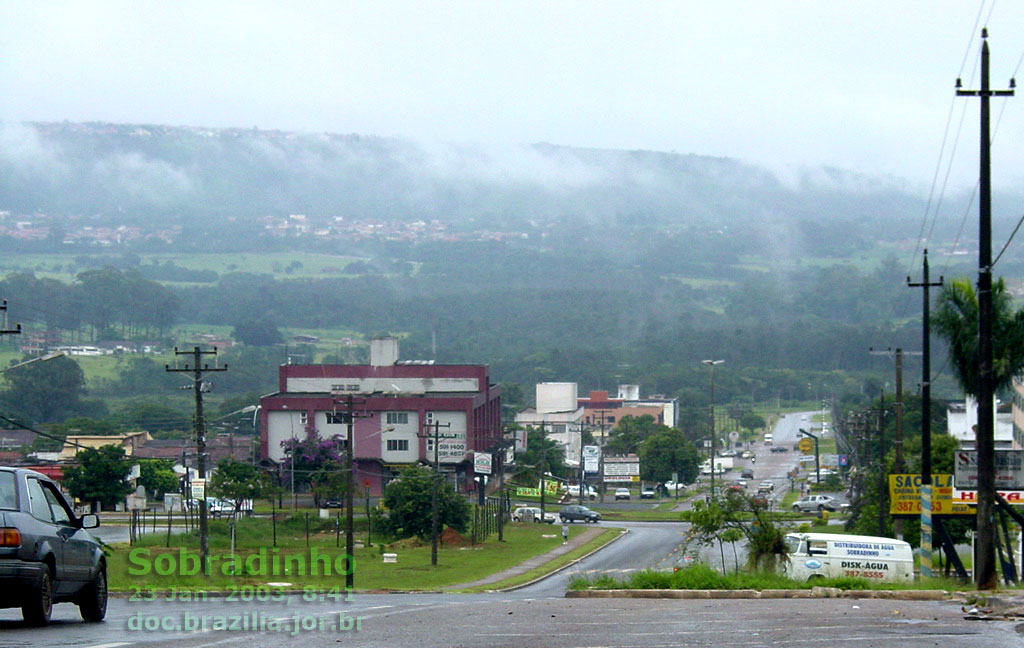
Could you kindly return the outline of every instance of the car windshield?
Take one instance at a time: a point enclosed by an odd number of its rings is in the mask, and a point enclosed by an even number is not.
[[[17,502],[15,484],[15,475],[11,472],[4,471],[0,473],[0,509],[6,509],[13,510],[17,509]]]
[[[794,554],[799,552],[801,543],[801,539],[797,537],[793,536],[786,536],[785,541],[786,546],[788,553]]]

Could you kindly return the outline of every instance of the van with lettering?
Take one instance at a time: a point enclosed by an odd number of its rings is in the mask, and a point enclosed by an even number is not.
[[[912,549],[906,541],[882,537],[821,533],[788,533],[785,538],[789,561],[783,561],[782,571],[785,576],[800,581],[808,581],[819,578],[846,577],[865,579],[869,581],[912,582],[914,578]]]

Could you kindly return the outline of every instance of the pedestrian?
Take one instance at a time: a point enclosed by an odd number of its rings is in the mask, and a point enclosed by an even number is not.
[[[562,528],[563,545],[567,544],[568,540],[569,532],[569,528],[568,524],[563,523]]]

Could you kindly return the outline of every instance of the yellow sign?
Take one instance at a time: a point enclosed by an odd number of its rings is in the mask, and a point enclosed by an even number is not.
[[[921,515],[921,474],[889,474],[890,515]],[[973,515],[977,512],[971,507],[953,500],[953,476],[949,474],[932,474],[932,501],[931,506],[933,515]]]
[[[798,443],[798,449],[805,454],[807,454],[813,451],[814,445],[813,441],[807,437],[801,439]]]

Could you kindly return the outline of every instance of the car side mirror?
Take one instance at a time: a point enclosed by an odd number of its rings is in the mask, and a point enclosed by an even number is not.
[[[80,517],[80,524],[81,528],[85,529],[89,529],[96,528],[100,526],[100,520],[96,514],[86,514]]]

